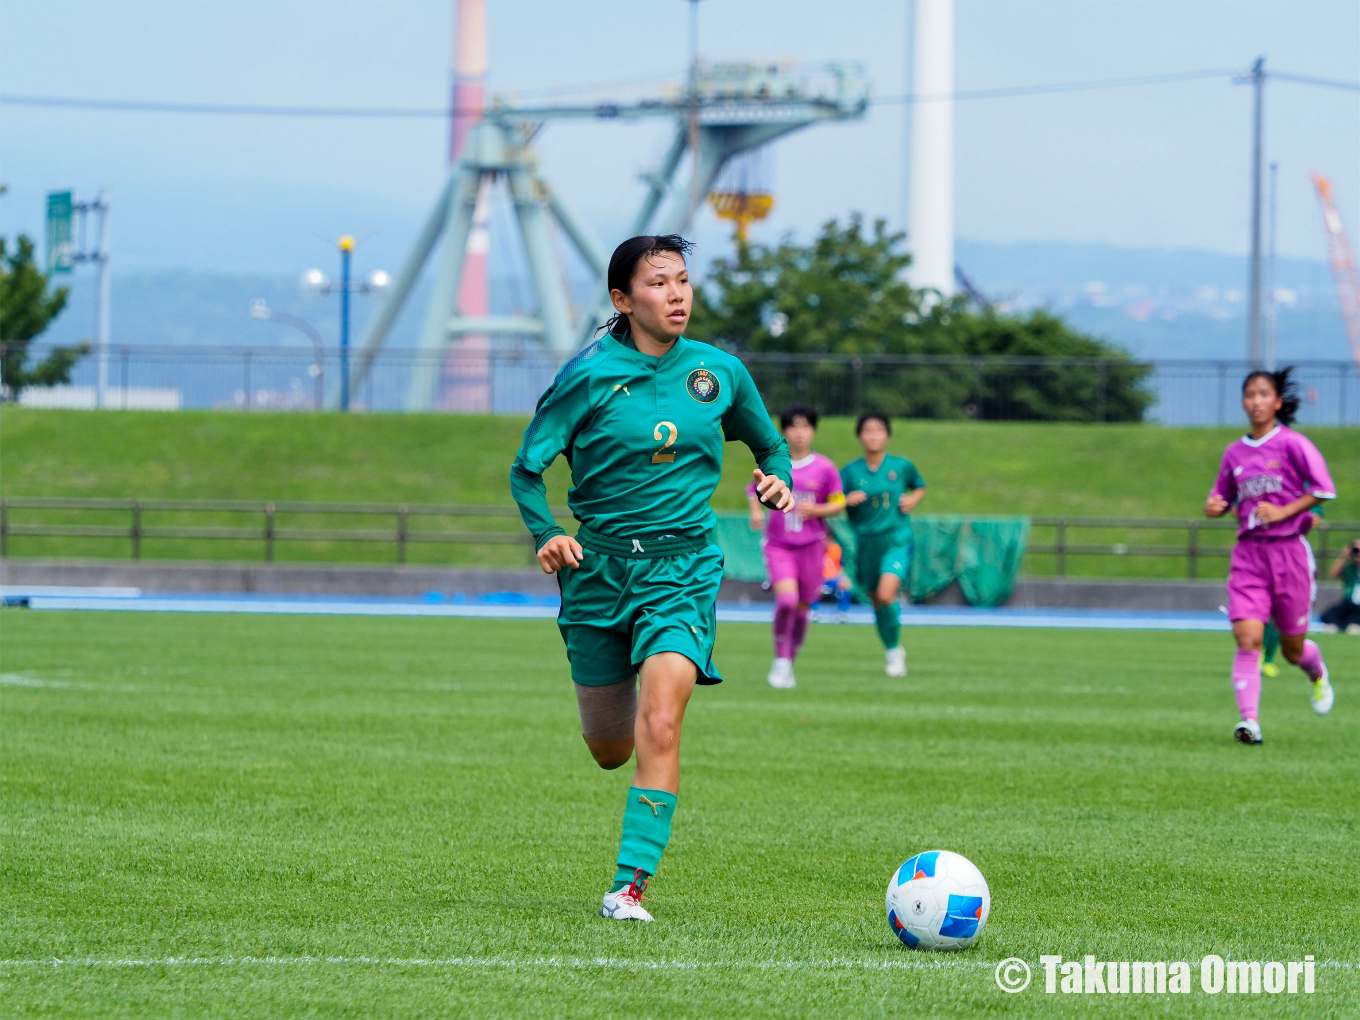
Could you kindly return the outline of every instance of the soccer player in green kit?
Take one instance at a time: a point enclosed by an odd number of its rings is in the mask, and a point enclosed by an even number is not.
[[[873,598],[876,628],[885,648],[885,673],[893,678],[907,675],[905,651],[900,644],[900,620],[899,591],[909,574],[913,542],[908,516],[925,495],[925,483],[912,461],[885,453],[891,429],[887,415],[870,412],[859,417],[856,428],[865,456],[845,466],[841,471],[848,521],[858,540],[853,572],[856,584]]]
[[[692,246],[678,235],[633,237],[614,250],[606,277],[616,314],[604,335],[567,362],[542,397],[511,469],[511,486],[544,571],[558,576],[562,599],[558,621],[572,671],[585,741],[601,768],[618,769],[637,751],[636,772],[627,794],[613,886],[603,899],[603,917],[652,921],[641,901],[670,836],[679,785],[679,743],[684,712],[695,685],[722,682],[711,658],[716,628],[715,603],[723,571],[724,555],[710,540],[716,517],[708,504],[721,476],[724,441],[741,440],[756,456],[755,482],[763,504],[786,513],[793,506],[790,457],[745,366],[733,355],[683,336],[693,298],[685,260]],[[580,526],[574,539],[552,517],[541,474],[561,454],[568,460],[573,482],[567,501]]]

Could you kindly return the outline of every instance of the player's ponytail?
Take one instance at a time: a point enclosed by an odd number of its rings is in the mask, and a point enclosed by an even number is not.
[[[1256,370],[1249,373],[1243,381],[1242,390],[1244,394],[1248,385],[1255,379],[1264,378],[1269,382],[1281,400],[1281,407],[1276,413],[1276,420],[1286,426],[1292,425],[1296,418],[1301,401],[1297,383],[1292,376],[1294,370],[1293,366],[1287,366],[1276,371]]]
[[[607,271],[606,285],[610,292],[618,290],[626,294],[631,292],[631,282],[639,262],[653,255],[667,253],[678,255],[683,260],[693,251],[693,244],[677,234],[667,235],[642,235],[630,238],[619,245],[612,254]],[[603,327],[604,332],[620,337],[626,334],[630,328],[628,315],[616,311]]]

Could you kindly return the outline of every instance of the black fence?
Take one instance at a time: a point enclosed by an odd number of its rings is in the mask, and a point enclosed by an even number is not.
[[[417,547],[424,547],[423,562],[456,560],[467,565],[532,564],[534,544],[514,506],[269,501],[116,499],[13,497],[0,500],[0,558],[41,556],[173,559],[242,559],[351,562],[360,560],[408,563]],[[1193,518],[1139,518],[1032,516],[1025,573],[1064,576],[1222,577],[1234,541],[1236,521]],[[1347,543],[1360,536],[1360,521],[1320,521],[1310,537],[1323,570]],[[567,508],[553,508],[560,521],[571,517]]]
[[[1223,425],[1240,423],[1239,386],[1248,366],[1242,361],[1168,360],[1138,362],[1076,358],[856,357],[817,355],[747,354],[742,356],[772,411],[794,402],[811,404],[824,413],[851,415],[870,408],[913,418],[1095,422],[1154,421],[1172,425]],[[25,389],[19,402],[31,406],[151,409],[313,410],[336,407],[342,363],[335,348],[166,346],[128,344],[93,351],[76,365],[70,386]],[[433,378],[434,411],[528,414],[558,369],[561,359],[528,344],[477,354],[392,349],[379,352],[361,377],[353,358],[352,411],[407,411],[426,403],[414,397],[420,377]],[[1304,400],[1298,420],[1304,425],[1360,426],[1360,369],[1347,361],[1308,361],[1296,363]]]

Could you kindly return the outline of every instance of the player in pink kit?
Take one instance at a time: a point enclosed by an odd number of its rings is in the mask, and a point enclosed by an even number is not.
[[[1228,584],[1230,617],[1237,646],[1232,675],[1241,721],[1234,730],[1234,738],[1249,745],[1263,742],[1258,716],[1261,681],[1260,660],[1265,624],[1272,619],[1281,636],[1281,649],[1288,661],[1299,666],[1311,681],[1313,711],[1325,715],[1335,699],[1318,645],[1306,639],[1316,588],[1316,564],[1306,534],[1315,519],[1309,511],[1336,494],[1324,459],[1310,440],[1289,428],[1300,403],[1287,367],[1278,372],[1253,371],[1243,383],[1243,406],[1251,424],[1251,434],[1231,443],[1224,452],[1218,477],[1204,506],[1206,517],[1221,517],[1235,504],[1240,525],[1232,555]]]
[[[752,530],[766,529],[763,544],[768,577],[777,600],[773,625],[775,658],[767,679],[772,688],[794,688],[793,662],[806,635],[811,607],[818,601],[823,583],[823,564],[828,528],[824,519],[842,511],[845,504],[839,471],[829,458],[810,451],[818,417],[811,407],[794,406],[781,413],[781,429],[788,444],[793,467],[794,510],[786,514],[771,514],[767,523],[753,487],[747,488]]]

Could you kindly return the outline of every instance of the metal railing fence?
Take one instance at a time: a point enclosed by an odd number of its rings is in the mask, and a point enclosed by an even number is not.
[[[280,543],[360,543],[391,546],[395,563],[406,563],[411,545],[518,546],[532,556],[534,543],[521,524],[517,508],[507,506],[215,500],[160,500],[12,497],[0,500],[0,558],[14,555],[15,538],[115,539],[126,541],[129,558],[142,559],[144,543],[151,540],[229,541],[257,543],[257,555],[265,562],[275,562]],[[1185,558],[1187,579],[1199,578],[1203,562],[1228,558],[1237,522],[1225,519],[1141,518],[1034,516],[1027,556],[1053,556],[1056,576],[1069,576],[1072,557],[1125,558]],[[1320,565],[1360,534],[1360,521],[1319,521],[1312,533]],[[160,523],[157,518],[205,514],[245,516],[248,522],[229,525]],[[118,523],[94,523],[53,519],[53,512],[127,516]],[[493,522],[491,527],[453,530],[427,526],[442,519]],[[1173,542],[1138,541],[1140,532],[1181,533]],[[337,519],[356,517],[365,523],[361,528]],[[559,519],[570,519],[567,508],[553,508]]]
[[[1186,578],[1197,579],[1201,574],[1201,560],[1222,560],[1230,557],[1238,523],[1234,517],[1217,519],[1069,517],[1065,516],[1037,516],[1031,518],[1031,539],[1026,550],[1026,555],[1052,555],[1055,559],[1055,575],[1068,576],[1068,558],[1080,556],[1145,557],[1178,557],[1186,559]],[[1360,536],[1360,521],[1328,521],[1320,518],[1311,532],[1319,565],[1343,549],[1347,541]],[[1138,537],[1127,532],[1184,532],[1183,540],[1174,543],[1139,542],[1127,540]],[[1069,531],[1120,532],[1120,540],[1095,541],[1100,536],[1092,535],[1085,541],[1072,541]],[[1051,530],[1053,534],[1051,542],[1035,542],[1035,533]],[[1335,541],[1334,535],[1341,535],[1342,541]]]
[[[1129,360],[1037,357],[863,356],[744,353],[743,358],[772,412],[794,402],[810,404],[823,413],[852,415],[870,409],[913,418],[1101,422],[1148,420],[1170,425],[1235,425],[1241,421],[1238,388],[1248,366],[1237,360]],[[335,348],[316,353],[311,348],[129,345],[114,345],[107,350],[108,378],[103,407],[160,409],[201,408],[305,411],[336,407],[339,357]],[[438,379],[434,411],[529,414],[560,366],[560,359],[539,347],[500,347],[483,354],[395,349],[379,350],[350,403],[354,411],[406,411],[413,385],[432,368]],[[1300,361],[1296,365],[1304,402],[1298,419],[1304,426],[1360,426],[1360,369],[1349,361]],[[25,389],[20,402],[33,406],[98,407],[97,350],[77,363],[69,387]]]

